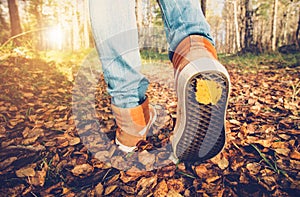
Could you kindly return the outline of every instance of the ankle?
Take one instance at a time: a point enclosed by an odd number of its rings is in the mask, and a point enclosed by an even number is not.
[[[180,71],[189,63],[200,58],[205,57],[211,58],[213,59],[217,59],[217,55],[215,47],[212,44],[209,40],[202,36],[198,35],[190,35],[181,41],[177,47],[173,55],[172,62],[174,66],[175,70],[179,70]]]

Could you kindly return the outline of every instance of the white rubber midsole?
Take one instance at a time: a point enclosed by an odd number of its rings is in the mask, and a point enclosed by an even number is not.
[[[180,122],[176,122],[176,125],[174,129],[174,134],[172,144],[173,149],[175,156],[176,157],[177,157],[176,153],[176,149],[177,145],[183,134],[186,124],[186,117],[181,118],[182,114],[187,114],[186,111],[185,105],[186,101],[186,88],[188,87],[188,83],[189,81],[193,76],[202,72],[219,72],[225,75],[227,78],[229,84],[229,88],[228,93],[229,95],[230,89],[230,78],[228,73],[225,67],[222,65],[216,60],[209,58],[201,58],[187,64],[180,73],[176,73],[175,80],[177,97],[178,97],[177,117],[177,121],[181,121]],[[224,124],[225,122],[225,114],[224,116]],[[227,98],[227,102],[228,104],[228,100]],[[182,105],[179,104],[181,103]]]

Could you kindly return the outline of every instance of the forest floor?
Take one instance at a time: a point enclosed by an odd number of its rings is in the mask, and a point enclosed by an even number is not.
[[[117,149],[113,143],[116,126],[110,108],[109,98],[103,78],[93,59],[82,62],[81,68],[68,75],[61,68],[65,66],[71,69],[76,60],[60,63],[22,56],[18,54],[12,54],[0,60],[0,196],[161,196],[298,196],[300,188],[300,65],[289,66],[279,62],[256,60],[254,67],[248,67],[241,63],[224,62],[231,76],[232,90],[228,109],[226,125],[227,129],[227,143],[222,152],[214,158],[202,163],[180,163],[176,165],[168,161],[168,149],[172,132],[176,119],[176,98],[172,83],[173,69],[168,61],[147,62],[142,69],[151,81],[148,91],[150,102],[159,110],[159,120],[154,126],[153,135],[146,141],[140,144],[138,152],[126,156]]]

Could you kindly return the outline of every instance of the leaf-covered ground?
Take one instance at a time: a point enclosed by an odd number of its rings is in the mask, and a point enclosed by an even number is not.
[[[139,145],[139,154],[125,155],[115,148],[113,142],[116,126],[110,110],[109,98],[103,78],[97,71],[89,70],[85,71],[100,76],[96,86],[92,86],[93,81],[86,75],[75,74],[74,78],[66,78],[62,73],[57,71],[56,64],[52,62],[47,63],[39,59],[29,59],[15,55],[0,61],[0,69],[0,196],[156,196],[296,196],[300,191],[300,120],[299,116],[300,112],[300,72],[299,67],[289,68],[277,68],[271,64],[250,71],[246,68],[226,65],[231,75],[232,91],[227,116],[227,143],[225,149],[217,157],[200,164],[187,164],[181,163],[177,165],[167,162],[161,167],[154,167],[158,161],[168,161],[166,155],[176,118],[176,98],[172,85],[172,66],[163,64],[146,66],[145,70],[151,81],[148,92],[151,104],[159,107],[160,118],[154,127],[153,136]],[[119,170],[113,167],[118,167],[125,170]],[[75,89],[76,83],[81,85]],[[161,151],[152,152],[156,148]],[[135,161],[138,165],[132,165]]]

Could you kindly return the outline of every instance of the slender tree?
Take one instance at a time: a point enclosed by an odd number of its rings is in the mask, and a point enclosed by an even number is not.
[[[142,28],[143,22],[143,17],[142,2],[143,4],[142,0],[135,0],[136,4],[135,10],[136,14],[137,21],[137,25],[139,29]]]
[[[297,47],[298,48],[300,48],[300,40],[299,36],[300,32],[300,14],[299,12],[299,16],[298,23],[296,33],[296,37],[297,43],[296,41]]]
[[[277,32],[277,20],[278,4],[278,0],[274,0],[273,11],[273,15],[272,30],[271,39],[272,43],[271,47],[272,51],[275,51],[276,49]]]
[[[239,28],[238,18],[237,9],[237,0],[236,0],[232,2],[234,7],[234,23],[235,29],[236,41],[237,51],[240,51],[241,48]]]
[[[14,36],[23,32],[22,31],[20,20],[18,8],[17,0],[7,0],[8,4],[10,20],[11,28],[11,36]]]
[[[251,53],[254,49],[253,48],[254,44],[253,27],[253,11],[252,0],[245,0],[245,6],[246,10],[245,15],[245,29],[244,46],[244,50],[247,51],[251,51]]]
[[[207,4],[207,0],[201,0],[201,8],[204,15],[205,17],[206,15],[206,10]]]

